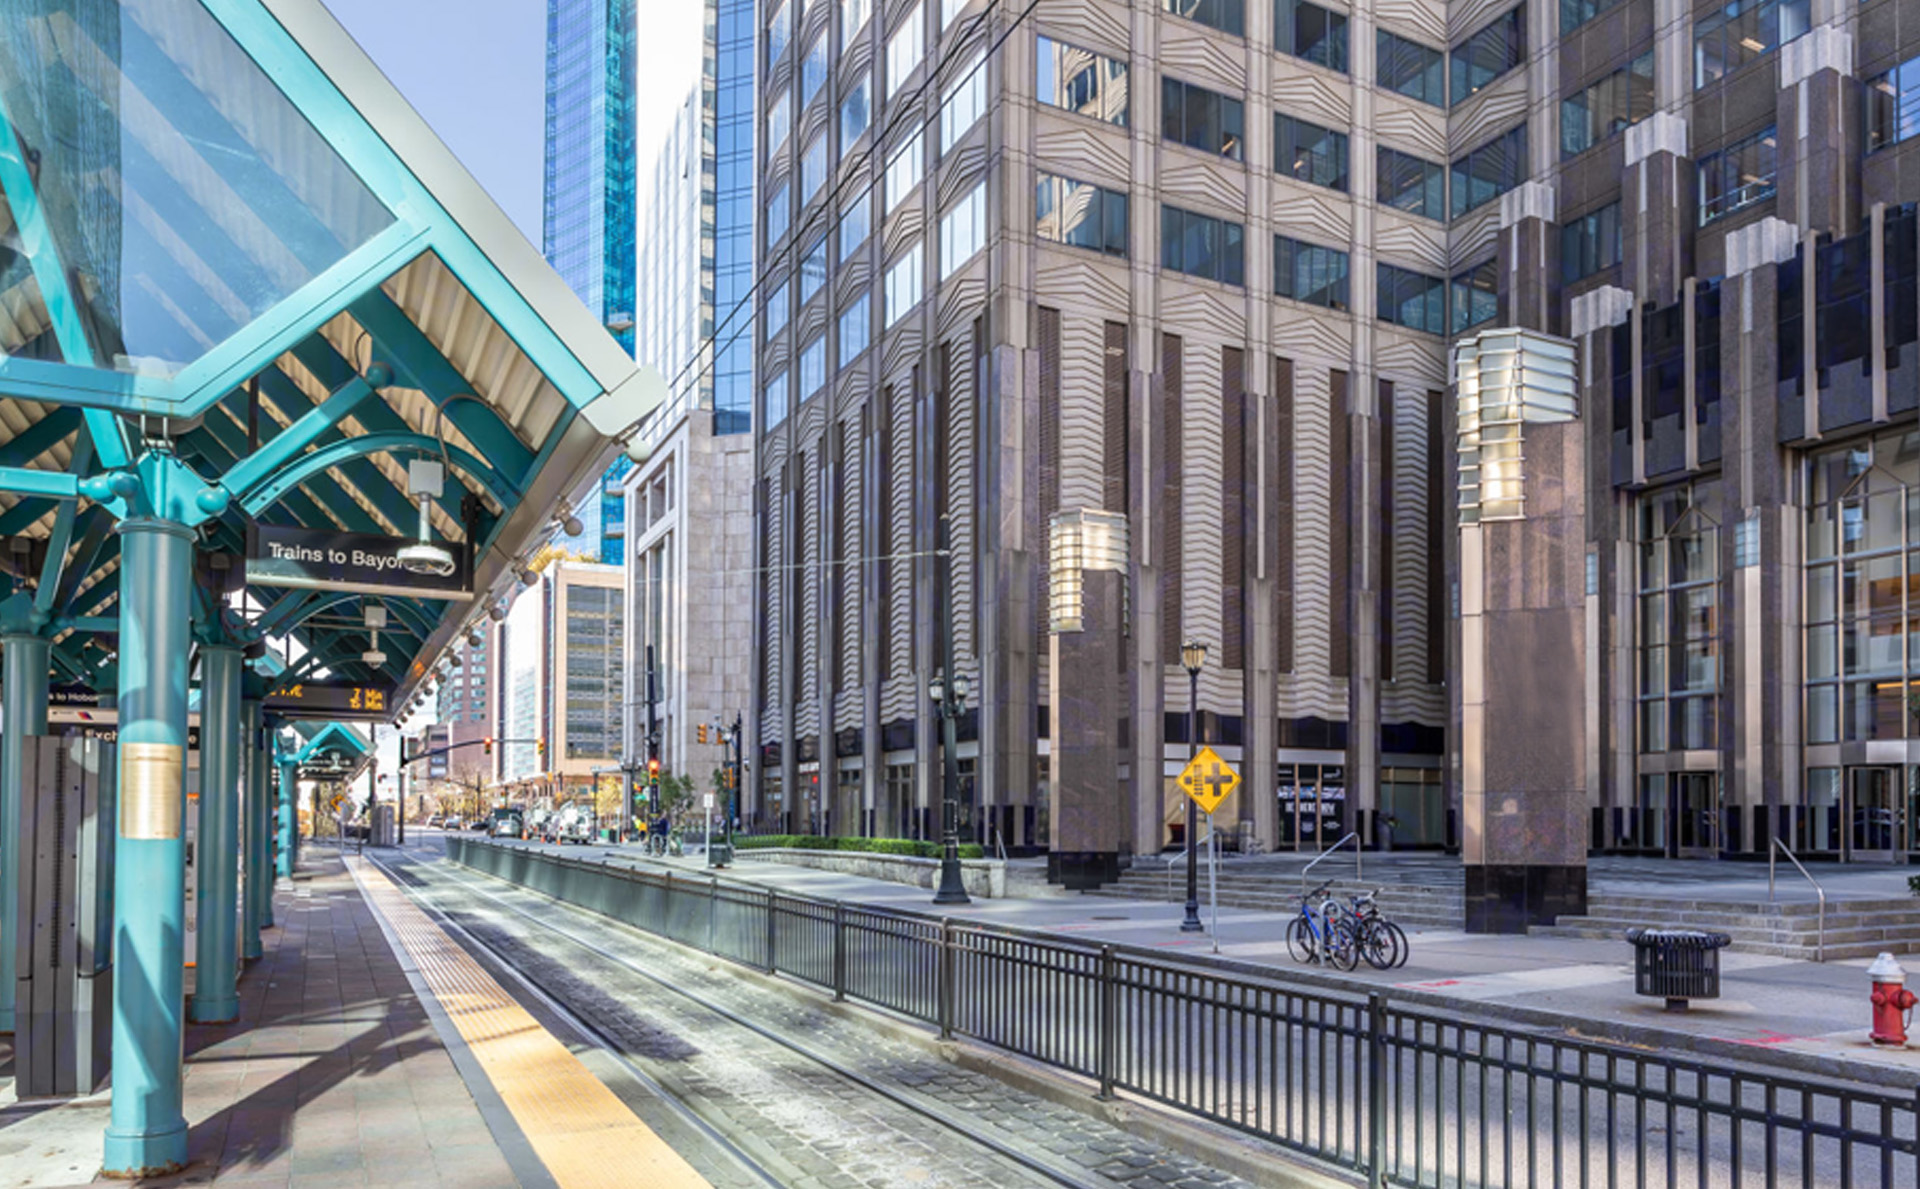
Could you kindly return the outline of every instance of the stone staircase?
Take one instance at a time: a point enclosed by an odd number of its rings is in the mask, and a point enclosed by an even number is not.
[[[1586,915],[1560,918],[1555,925],[1532,928],[1532,935],[1622,940],[1627,929],[1637,926],[1702,929],[1726,934],[1733,939],[1730,949],[1808,960],[1815,958],[1818,938],[1817,905],[1810,902],[1772,903],[1765,901],[1700,900],[1595,893],[1589,896]],[[1871,958],[1879,952],[1920,953],[1920,898],[1828,900],[1825,928],[1825,959]]]
[[[1333,888],[1343,896],[1380,889],[1380,906],[1389,917],[1406,927],[1460,929],[1464,917],[1463,884],[1396,879],[1390,870],[1377,879],[1353,880],[1350,863],[1346,877],[1333,879]],[[1298,911],[1302,886],[1297,864],[1287,869],[1232,859],[1222,862],[1218,880],[1218,902],[1221,907],[1288,914]],[[1173,866],[1171,880],[1163,857],[1153,856],[1137,862],[1119,880],[1089,894],[1111,898],[1178,903],[1185,900],[1185,866]],[[1200,870],[1200,894],[1203,907],[1207,900],[1207,869],[1203,861]],[[1308,889],[1317,886],[1323,879],[1317,872],[1309,876]]]

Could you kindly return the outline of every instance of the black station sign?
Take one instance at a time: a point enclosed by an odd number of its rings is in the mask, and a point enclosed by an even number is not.
[[[246,580],[257,585],[463,600],[472,594],[472,582],[466,549],[457,547],[450,549],[454,562],[440,571],[418,572],[406,568],[400,551],[417,543],[413,538],[313,530],[267,525],[251,526],[247,541]]]
[[[267,695],[263,702],[263,708],[284,718],[338,721],[388,721],[392,690],[384,687],[346,684],[303,683]]]

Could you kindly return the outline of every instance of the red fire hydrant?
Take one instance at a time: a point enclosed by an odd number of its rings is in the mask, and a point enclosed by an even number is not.
[[[1906,973],[1889,952],[1882,952],[1869,967],[1867,973],[1872,982],[1873,1025],[1870,1038],[1876,1045],[1905,1046],[1908,1039],[1906,1029],[1911,1012],[1920,999],[1904,986]]]

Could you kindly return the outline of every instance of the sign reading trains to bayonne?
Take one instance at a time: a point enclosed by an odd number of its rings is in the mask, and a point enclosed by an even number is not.
[[[472,582],[467,550],[461,546],[450,549],[454,564],[443,572],[418,572],[405,566],[399,551],[418,542],[410,538],[262,525],[251,527],[247,538],[246,581],[259,585],[447,599],[465,599],[472,595]]]

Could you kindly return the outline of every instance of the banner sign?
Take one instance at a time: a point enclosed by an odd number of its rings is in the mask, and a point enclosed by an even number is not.
[[[383,687],[339,684],[304,683],[267,695],[262,704],[264,709],[288,719],[316,719],[332,721],[388,721],[391,690]]]
[[[466,548],[449,546],[454,565],[444,573],[414,573],[404,567],[398,552],[417,542],[412,538],[303,529],[269,525],[251,526],[247,539],[246,581],[259,585],[449,599],[471,598],[472,581]]]

